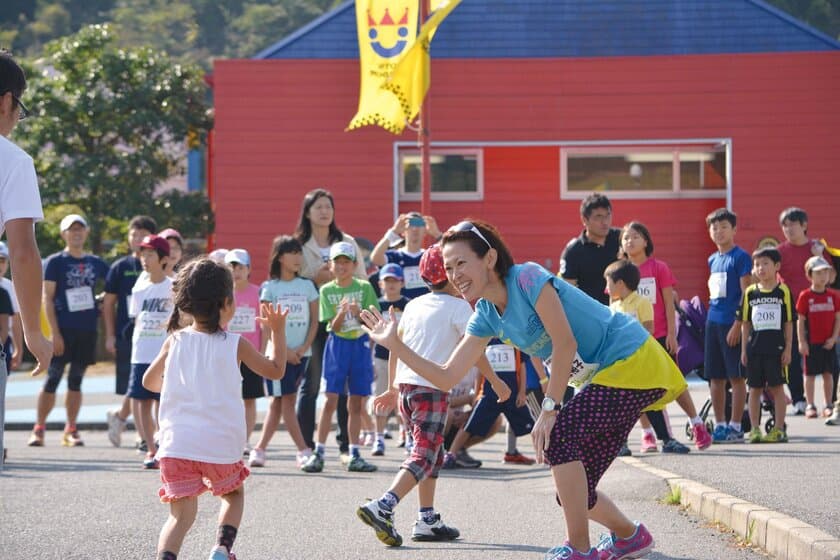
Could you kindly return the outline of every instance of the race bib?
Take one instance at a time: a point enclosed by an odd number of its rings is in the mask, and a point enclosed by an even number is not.
[[[656,305],[657,299],[657,292],[656,279],[653,277],[641,278],[637,290],[638,294],[648,300],[652,305]]]
[[[714,272],[709,275],[708,286],[710,295],[710,299],[726,298],[727,294],[727,276],[726,272]]]
[[[570,376],[568,384],[578,389],[580,389],[589,383],[598,371],[599,363],[587,363],[583,361],[577,352],[572,362]]]
[[[69,312],[86,311],[94,308],[94,300],[92,287],[86,287],[72,288],[68,288],[65,293],[66,295],[67,305]]]
[[[228,326],[228,331],[235,333],[250,333],[256,331],[256,310],[252,307],[237,307],[233,317]]]
[[[309,323],[309,304],[304,295],[289,295],[280,297],[277,301],[280,310],[288,309],[287,322],[296,322]]]
[[[485,354],[492,368],[496,372],[516,372],[516,367],[515,350],[512,346],[505,344],[497,344],[486,347]]]
[[[167,312],[152,312],[148,311],[142,313],[137,320],[135,328],[136,336],[143,338],[149,337],[152,338],[166,338],[166,327],[170,314]],[[139,327],[139,332],[136,331]]]
[[[419,266],[410,266],[403,269],[405,285],[406,289],[426,288],[426,285],[420,274]]]
[[[752,307],[751,322],[755,331],[772,330],[781,330],[782,314],[781,306],[777,304],[759,304]]]

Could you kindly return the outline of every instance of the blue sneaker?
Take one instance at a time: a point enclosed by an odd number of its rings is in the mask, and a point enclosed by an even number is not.
[[[544,555],[544,560],[599,560],[599,552],[596,548],[592,548],[586,553],[584,553],[574,549],[567,541],[562,545],[551,549]]]
[[[729,426],[727,432],[725,443],[744,443],[744,432],[741,430],[737,430]]]
[[[727,440],[728,431],[728,427],[721,424],[715,426],[712,436],[713,443],[725,443]]]
[[[209,560],[235,560],[235,556],[228,551],[224,546],[218,545],[211,551],[211,555],[209,556]]]

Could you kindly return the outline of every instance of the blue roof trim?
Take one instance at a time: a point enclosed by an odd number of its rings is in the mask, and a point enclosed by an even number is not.
[[[746,0],[749,2],[771,13],[777,17],[800,28],[802,30],[812,35],[816,38],[825,42],[834,49],[840,49],[840,41],[830,36],[823,33],[817,29],[797,19],[786,12],[762,0]]]
[[[590,57],[833,51],[840,50],[840,43],[760,0],[646,0],[642,3],[614,0],[464,0],[443,23],[432,47],[433,57],[440,59],[486,59]],[[354,0],[347,0],[337,8],[260,53],[256,58],[309,59],[357,59],[359,55]]]
[[[340,15],[346,10],[353,8],[355,4],[355,0],[347,0],[345,3],[315,19],[276,43],[264,49],[253,57],[255,59],[261,59],[278,58],[273,55],[286,48],[316,29],[320,27],[325,23]]]

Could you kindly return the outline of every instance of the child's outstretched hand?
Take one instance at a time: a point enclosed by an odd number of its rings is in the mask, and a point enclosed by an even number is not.
[[[289,312],[288,307],[284,307],[281,311],[279,305],[265,302],[260,304],[260,316],[256,318],[259,324],[273,331],[283,330],[285,327],[286,318]]]
[[[395,316],[395,308],[391,306],[386,316],[383,316],[376,307],[370,305],[369,309],[361,311],[360,318],[363,323],[363,329],[370,337],[375,342],[391,350],[393,345],[398,340],[397,333],[397,322],[393,319]]]

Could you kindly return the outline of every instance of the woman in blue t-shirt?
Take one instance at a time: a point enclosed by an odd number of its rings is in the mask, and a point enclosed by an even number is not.
[[[516,264],[496,229],[488,223],[476,220],[462,222],[447,231],[441,239],[446,273],[465,299],[477,302],[464,339],[442,365],[423,359],[406,347],[396,335],[396,324],[372,308],[362,315],[371,337],[378,343],[388,347],[401,361],[445,391],[454,386],[474,363],[494,336],[550,363],[552,373],[533,433],[538,460],[551,465],[558,501],[564,509],[568,541],[550,551],[548,558],[597,559],[600,551],[610,551],[616,557],[641,554],[653,548],[653,540],[644,525],[631,522],[596,486],[643,410],[662,408],[685,388],[685,380],[665,352],[636,321],[623,314],[617,314],[535,263]],[[590,518],[606,526],[612,532],[596,548],[590,548],[588,522]],[[567,383],[581,389],[564,407],[561,400]]]

